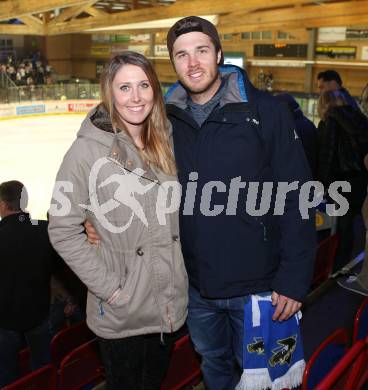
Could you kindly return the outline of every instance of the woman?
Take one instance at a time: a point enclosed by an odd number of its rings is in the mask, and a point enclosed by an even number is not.
[[[365,147],[359,134],[366,133],[366,122],[362,113],[347,103],[340,91],[327,91],[320,96],[318,103],[318,112],[321,120],[318,126],[319,140],[318,172],[317,176],[327,189],[330,184],[336,181],[348,181],[351,186],[351,191],[342,193],[349,203],[348,213],[338,218],[337,229],[340,239],[334,263],[334,271],[338,270],[349,261],[353,247],[353,222],[355,215],[359,214],[365,197],[367,184],[367,174],[363,162],[364,154],[361,150]]]
[[[61,209],[51,205],[49,232],[51,241],[55,248],[73,270],[88,287],[87,324],[97,334],[107,377],[107,389],[158,389],[166,371],[175,333],[184,323],[187,312],[187,279],[180,247],[177,211],[166,216],[164,224],[155,211],[160,209],[157,205],[165,183],[176,180],[175,162],[170,144],[170,126],[165,116],[163,100],[158,79],[149,61],[139,53],[126,52],[113,58],[106,67],[101,79],[101,92],[102,102],[85,119],[76,139],[65,156],[57,177],[57,187],[66,190],[54,192],[54,198],[62,205]],[[92,222],[100,238],[100,244],[96,246],[88,243],[83,226],[86,219]]]

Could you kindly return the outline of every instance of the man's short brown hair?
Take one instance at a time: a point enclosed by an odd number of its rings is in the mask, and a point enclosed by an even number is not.
[[[0,201],[6,202],[7,208],[11,211],[21,211],[27,206],[28,202],[28,194],[26,189],[24,185],[18,181],[15,180],[11,181],[4,182],[0,184]]]

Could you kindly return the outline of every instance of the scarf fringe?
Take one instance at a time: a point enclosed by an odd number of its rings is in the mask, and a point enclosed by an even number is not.
[[[289,369],[286,374],[274,380],[271,389],[274,390],[281,390],[285,388],[293,389],[302,384],[303,375],[305,368],[306,363],[303,358],[303,360],[298,361],[293,365]]]
[[[244,369],[240,381],[235,388],[235,390],[266,390],[271,388],[272,384],[270,376],[267,368],[260,368],[256,369]]]
[[[240,381],[234,390],[266,390],[271,388],[271,390],[281,390],[285,388],[291,389],[299,386],[302,382],[303,375],[305,367],[305,360],[300,360],[290,367],[286,374],[276,379],[272,382],[267,368],[253,369],[246,369],[244,370]]]

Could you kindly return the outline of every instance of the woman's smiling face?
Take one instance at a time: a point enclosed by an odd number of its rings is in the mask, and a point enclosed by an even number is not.
[[[118,71],[112,83],[112,93],[115,107],[122,121],[128,130],[142,126],[152,109],[154,101],[154,93],[147,76],[143,70],[138,66],[129,64],[124,64]]]

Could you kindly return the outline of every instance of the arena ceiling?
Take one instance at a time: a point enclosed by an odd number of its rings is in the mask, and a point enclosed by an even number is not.
[[[0,34],[12,34],[55,35],[71,33],[90,33],[94,31],[117,31],[122,30],[134,32],[161,31],[166,30],[165,20],[191,15],[214,15],[217,19],[217,26],[221,33],[231,33],[262,30],[306,28],[341,26],[368,26],[368,0],[321,0],[317,1],[295,0],[272,0],[268,1],[254,0],[179,0],[0,0]],[[153,27],[152,21],[156,23]]]

